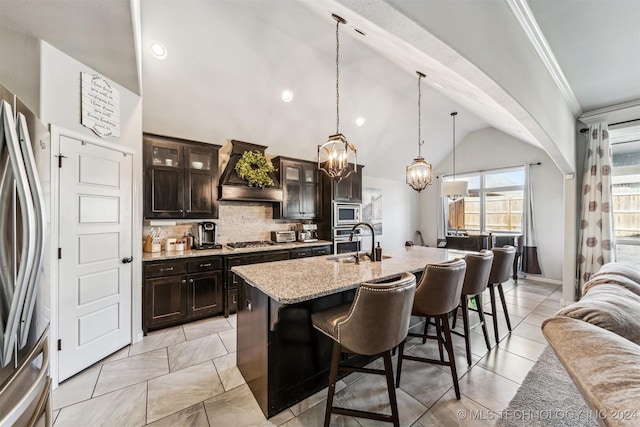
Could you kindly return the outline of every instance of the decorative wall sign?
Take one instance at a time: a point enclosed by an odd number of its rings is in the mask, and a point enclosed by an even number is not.
[[[99,136],[103,138],[120,136],[120,106],[119,91],[113,87],[112,83],[100,75],[81,72],[81,124],[90,129]]]

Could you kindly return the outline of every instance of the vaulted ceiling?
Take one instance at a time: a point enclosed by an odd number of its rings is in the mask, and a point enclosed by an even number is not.
[[[266,153],[314,159],[316,147],[335,131],[335,23],[329,15],[337,3],[332,0],[218,1],[138,0],[51,0],[31,1],[7,0],[0,2],[0,25],[44,40],[143,97],[143,128],[148,131],[223,144],[229,139],[240,139],[272,147]],[[367,166],[366,174],[401,179],[405,167],[417,153],[417,68],[429,75],[422,85],[422,134],[425,144],[423,153],[429,162],[438,163],[451,151],[452,135],[450,112],[457,111],[457,141],[470,132],[490,125],[532,144],[538,143],[521,125],[476,89],[425,56],[416,55],[410,44],[401,43],[352,12],[347,14],[348,23],[340,28],[340,130],[359,148],[359,160]],[[531,0],[527,1],[583,111],[640,98],[640,2],[629,0]],[[385,0],[390,5],[426,29],[442,0]],[[163,43],[169,51],[165,61],[159,61],[149,55],[148,43],[154,39]],[[284,104],[279,98],[284,88],[294,91],[294,101]],[[136,12],[140,11],[142,45],[137,44]],[[355,125],[356,116],[367,120],[361,128]],[[443,28],[438,31],[464,31],[464,28]],[[137,56],[141,61],[142,75],[138,74]],[[444,85],[444,90],[433,86],[434,81]],[[356,32],[355,28],[365,31],[366,37]]]

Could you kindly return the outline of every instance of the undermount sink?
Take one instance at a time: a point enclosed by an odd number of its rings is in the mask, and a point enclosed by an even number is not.
[[[342,255],[338,255],[326,258],[327,260],[335,262],[348,263],[355,263],[355,254],[344,254]],[[359,262],[366,262],[371,261],[368,255],[364,254],[359,254]],[[382,260],[391,258],[391,256],[383,255]]]

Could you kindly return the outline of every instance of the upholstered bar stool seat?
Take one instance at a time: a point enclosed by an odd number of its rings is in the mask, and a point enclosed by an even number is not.
[[[314,327],[334,341],[332,356],[324,425],[329,426],[331,413],[346,415],[394,423],[394,426],[399,426],[399,418],[393,378],[391,359],[391,350],[405,339],[407,335],[416,286],[416,280],[414,274],[404,273],[398,281],[386,283],[363,283],[358,288],[353,302],[325,310],[312,315],[312,323]],[[339,371],[356,372],[385,375],[386,377],[391,409],[391,414],[374,413],[352,409],[333,407],[333,399]],[[370,356],[381,355],[384,360],[384,370],[372,369],[340,365],[340,357],[343,352]]]
[[[466,262],[460,258],[440,264],[426,266],[416,291],[412,312],[412,315],[425,317],[425,334],[408,334],[417,337],[437,339],[440,355],[440,359],[425,358],[404,354],[404,341],[400,344],[397,365],[396,387],[399,387],[403,360],[409,360],[449,366],[451,370],[456,397],[460,400],[460,394],[448,316],[454,311],[460,302],[463,280],[466,268]],[[436,335],[432,336],[427,334],[427,328],[430,318],[435,319]],[[448,353],[448,360],[444,360],[443,345]]]
[[[488,333],[485,321],[483,306],[482,295],[487,287],[494,256],[491,251],[483,250],[476,254],[468,254],[464,257],[466,264],[466,271],[464,277],[460,302],[460,306],[462,310],[464,334],[458,334],[455,330],[451,333],[462,335],[465,339],[465,346],[468,365],[471,365],[470,332],[472,329],[480,325],[482,329],[487,350],[491,350]],[[479,323],[469,326],[469,310],[468,306],[470,297],[475,301],[479,318]],[[456,308],[453,320],[453,326],[455,329],[457,310]]]
[[[508,280],[510,276],[510,271],[516,255],[516,249],[512,246],[506,245],[501,248],[493,248],[494,259],[489,276],[488,285],[490,292],[491,306],[492,310],[491,313],[484,313],[492,316],[494,328],[494,332],[496,344],[499,344],[499,336],[497,316],[495,289],[497,287],[501,301],[504,314],[508,329],[510,332],[512,329],[503,290],[502,284]]]

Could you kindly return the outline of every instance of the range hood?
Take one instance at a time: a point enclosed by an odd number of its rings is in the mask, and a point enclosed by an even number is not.
[[[220,178],[219,193],[218,200],[229,201],[252,201],[275,202],[282,202],[283,198],[283,191],[280,187],[278,175],[272,172],[270,176],[274,182],[274,186],[262,189],[257,187],[249,187],[246,181],[238,176],[235,170],[236,164],[245,151],[258,151],[264,155],[267,147],[242,141],[232,140],[232,149],[229,160]]]

